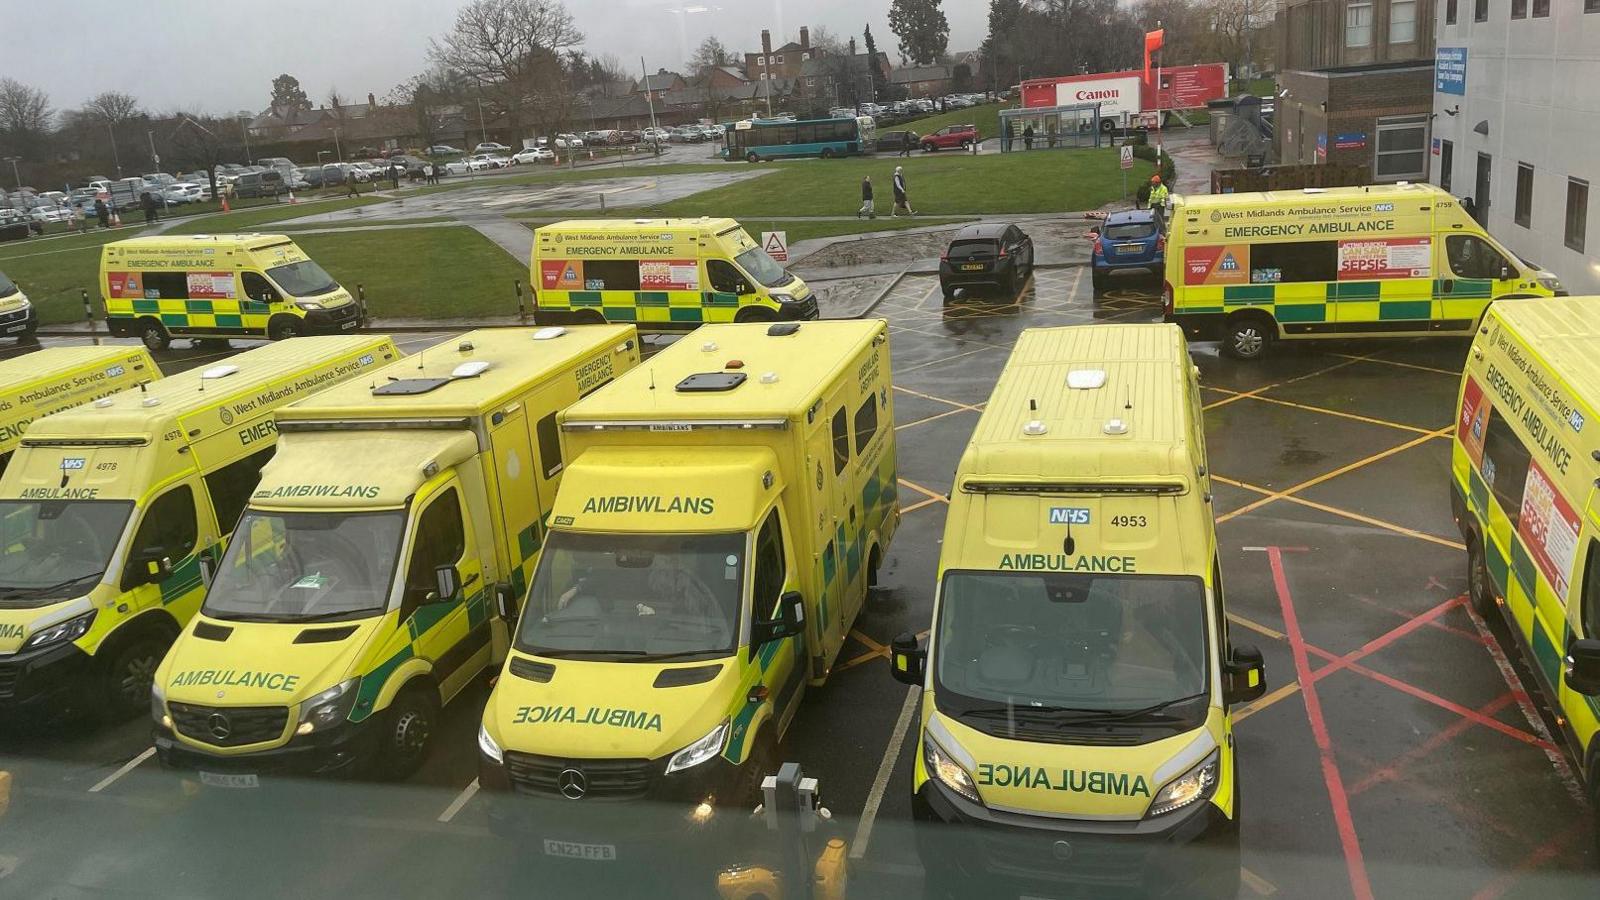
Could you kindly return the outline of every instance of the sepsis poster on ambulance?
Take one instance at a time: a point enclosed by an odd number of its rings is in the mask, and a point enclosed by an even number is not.
[[[1431,268],[1431,238],[1424,236],[1407,238],[1378,238],[1340,241],[1338,251],[1338,277],[1340,281],[1360,280],[1430,278]]]

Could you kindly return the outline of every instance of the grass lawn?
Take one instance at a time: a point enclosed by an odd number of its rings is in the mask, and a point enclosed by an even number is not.
[[[80,243],[75,247],[57,250],[40,250],[31,255],[0,258],[0,268],[26,293],[37,309],[43,324],[83,321],[81,291],[87,290],[96,317],[100,317],[102,304],[98,287],[99,243],[87,246]],[[39,242],[39,247],[80,240],[76,238],[64,238],[57,241]],[[133,236],[127,231],[105,235],[106,240]],[[85,237],[103,237],[97,234]]]
[[[972,124],[976,126],[981,137],[992,138],[1000,135],[999,110],[1012,107],[1010,104],[986,103],[972,107],[951,110],[918,119],[879,126],[878,131],[914,130],[919,135],[927,135],[949,125]]]
[[[763,231],[786,231],[788,244],[819,238],[858,234],[870,232],[900,230],[909,228],[956,224],[970,220],[957,218],[922,217],[891,219],[882,216],[874,220],[819,221],[815,220],[749,220],[740,222],[758,242]]]
[[[549,166],[523,174],[485,178],[473,178],[466,176],[449,176],[436,186],[426,186],[407,192],[402,196],[419,196],[468,188],[542,184],[641,176],[683,174],[724,171],[730,163],[709,160],[705,163],[682,163],[642,166],[616,165],[570,168]]]
[[[216,234],[259,230],[259,226],[293,218],[336,211],[353,207],[389,202],[389,198],[366,194],[358,198],[343,197],[310,203],[283,203],[210,215],[177,224],[165,233],[171,234]]]
[[[514,281],[522,281],[527,291],[528,268],[470,227],[408,229],[299,236],[295,242],[352,293],[362,284],[371,315],[382,318],[460,318],[516,314]]]
[[[337,228],[341,229],[380,226],[396,226],[430,224],[458,221],[455,216],[430,216],[399,219],[385,219],[379,218],[296,224],[277,226],[274,231],[292,235],[301,232]]]
[[[860,182],[864,176],[872,176],[879,209],[886,212],[892,204],[890,183],[895,165],[904,165],[912,207],[924,215],[956,215],[1063,212],[1094,209],[1120,197],[1122,181],[1116,149],[979,155],[944,152],[903,158],[859,158],[756,164],[773,166],[778,170],[763,177],[730,184],[675,201],[639,208],[652,215],[696,216],[709,215],[754,220],[780,213],[792,215],[852,215],[860,204]],[[1152,174],[1152,164],[1138,159],[1128,179],[1131,184]]]

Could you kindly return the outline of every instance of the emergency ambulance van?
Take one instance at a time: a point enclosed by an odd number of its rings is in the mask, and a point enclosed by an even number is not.
[[[817,319],[817,299],[805,282],[778,263],[734,220],[726,218],[683,219],[583,220],[562,222],[537,228],[529,281],[536,288],[535,320],[540,323],[631,322],[646,330],[689,330],[705,323]]]
[[[658,852],[668,861],[683,848],[619,830],[615,800],[655,804],[672,814],[653,818],[640,806],[637,821],[666,821],[673,831],[742,822],[757,800],[759,779],[775,771],[777,748],[806,686],[824,683],[868,594],[899,520],[887,326],[875,320],[706,326],[562,414],[567,471],[507,662],[486,707],[479,739],[481,780],[497,827],[526,822],[544,835],[544,854],[637,863]]]
[[[256,787],[262,775],[372,772],[399,779],[422,763],[439,728],[438,711],[487,667],[504,659],[510,617],[537,560],[564,465],[556,413],[636,365],[641,351],[632,325],[481,330],[469,333],[277,411],[280,451],[263,471],[196,619],[182,633],[156,675],[152,706],[160,758],[169,767],[199,770],[202,783]]]
[[[167,235],[134,238],[106,244],[102,250],[100,277],[108,327],[116,336],[141,338],[151,350],[166,349],[172,337],[223,339],[231,337],[264,337],[275,340],[306,334],[337,334],[360,328],[363,312],[351,295],[287,236],[264,234],[225,234],[221,235]]]
[[[1264,688],[1261,653],[1229,641],[1210,491],[1197,377],[1179,328],[1152,323],[1024,330],[958,465],[944,532],[933,624],[925,651],[911,633],[898,636],[891,647],[893,675],[923,690],[913,785],[917,843],[930,884],[953,885],[955,895],[999,894],[996,883],[1019,884],[1026,894],[1071,884],[1137,889],[1140,896],[1234,897],[1239,883],[1239,790],[1229,706],[1260,696]]]
[[[295,340],[238,354],[209,368],[190,370],[32,422],[0,481],[0,709],[48,703],[59,698],[116,719],[148,710],[152,675],[174,637],[200,607],[204,572],[217,559],[277,440],[272,411],[297,398],[373,370],[401,355],[389,338],[375,336],[333,336]]]
[[[161,373],[147,351],[125,347],[60,347],[42,349],[0,362],[0,474],[4,470],[28,425],[37,419],[160,377]]]
[[[1174,196],[1167,237],[1164,297],[1166,321],[1179,324],[1190,340],[1221,340],[1223,352],[1244,359],[1260,357],[1274,340],[1470,335],[1491,301],[1511,297],[1553,296],[1564,292],[1557,277],[1526,263],[1493,241],[1449,193],[1426,183],[1286,191]]]
[[[0,336],[16,337],[21,341],[27,341],[36,332],[38,324],[38,315],[27,295],[12,281],[4,273],[0,271]]]
[[[1595,313],[1596,296],[1494,304],[1469,352],[1460,390],[1456,432],[1452,442],[1452,509],[1467,548],[1469,596],[1481,615],[1503,615],[1561,726],[1584,777],[1600,840],[1600,581],[1600,369],[1600,322]]]

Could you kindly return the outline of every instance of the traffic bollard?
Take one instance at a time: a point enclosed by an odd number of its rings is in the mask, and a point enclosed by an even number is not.
[[[364,292],[364,285],[358,282],[356,286],[357,301],[360,314],[360,321],[364,327],[369,318],[368,309]]]
[[[516,303],[519,322],[526,322],[524,303],[523,287],[519,278],[514,282],[515,286]]]

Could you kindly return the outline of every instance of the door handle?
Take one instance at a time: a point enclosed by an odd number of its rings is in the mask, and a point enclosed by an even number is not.
[[[481,573],[475,573],[463,580],[462,587],[464,589],[469,587],[480,580]]]
[[[849,521],[853,524],[856,518],[856,508],[852,505],[849,511]]]
[[[1452,293],[1454,281],[1453,279],[1444,279],[1442,282],[1442,293]]]

